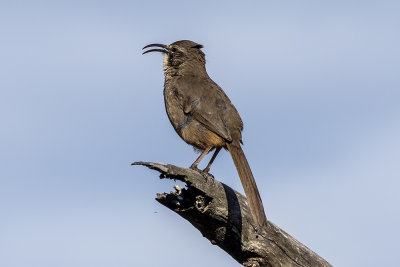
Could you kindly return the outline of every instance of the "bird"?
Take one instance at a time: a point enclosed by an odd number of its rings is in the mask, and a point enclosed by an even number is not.
[[[189,40],[180,40],[167,45],[159,43],[153,43],[143,47],[143,54],[154,52],[163,52],[164,88],[164,100],[167,115],[176,133],[188,144],[201,151],[200,155],[189,168],[199,170],[197,166],[206,154],[215,149],[214,153],[203,172],[208,173],[216,157],[222,148],[228,150],[231,155],[241,181],[254,222],[259,227],[267,226],[267,220],[262,202],[254,177],[242,148],[242,138],[243,122],[237,110],[221,87],[210,78],[206,70],[205,54],[202,50],[203,45]]]

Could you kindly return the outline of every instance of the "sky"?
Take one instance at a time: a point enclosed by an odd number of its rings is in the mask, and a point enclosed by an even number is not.
[[[258,184],[268,218],[273,222],[335,266],[398,266],[400,211],[400,49],[400,5],[398,1],[213,1],[7,1],[0,3],[0,266],[17,267],[189,266],[240,266],[230,256],[207,240],[189,223],[155,201],[156,193],[171,191],[174,183],[158,179],[158,173],[139,166],[129,166],[133,161],[153,161],[189,166],[198,155],[176,135],[165,114],[162,91],[163,87],[162,56],[156,53],[141,55],[142,47],[153,42],[168,44],[181,39],[189,39],[204,45],[208,74],[225,90],[244,120],[243,147]],[[229,154],[222,151],[210,171],[218,179],[242,193],[241,184]]]

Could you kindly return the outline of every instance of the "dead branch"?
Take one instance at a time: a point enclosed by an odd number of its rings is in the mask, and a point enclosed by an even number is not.
[[[136,162],[131,165],[142,165],[160,172],[160,178],[167,178],[181,181],[186,183],[187,189],[175,185],[175,192],[158,194],[156,200],[188,221],[201,232],[204,237],[210,240],[212,244],[219,246],[241,264],[245,266],[313,266],[331,266],[328,262],[268,220],[268,226],[258,230],[252,219],[245,197],[228,186],[214,179],[211,175],[194,170],[163,163]]]

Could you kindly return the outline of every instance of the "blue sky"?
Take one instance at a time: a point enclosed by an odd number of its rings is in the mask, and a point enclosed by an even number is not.
[[[131,167],[130,163],[138,160],[166,162],[188,167],[198,155],[174,133],[165,114],[162,93],[163,79],[161,54],[141,55],[141,48],[148,43],[159,42],[167,44],[180,39],[190,39],[204,45],[209,74],[226,92],[239,111],[245,124],[243,135],[245,152],[255,175],[269,219],[336,266],[396,266],[400,219],[400,138],[400,50],[399,19],[400,4],[396,1],[284,1],[219,1],[188,2],[172,1],[136,2],[131,1],[1,1],[0,6],[0,161],[0,265],[10,267],[35,266],[186,266],[189,260],[193,266],[234,266],[238,264],[220,249],[212,245],[188,223],[154,201],[156,192],[171,191],[173,183],[157,179],[157,173],[141,167]],[[230,156],[223,151],[211,169],[215,177],[242,192],[240,182]]]

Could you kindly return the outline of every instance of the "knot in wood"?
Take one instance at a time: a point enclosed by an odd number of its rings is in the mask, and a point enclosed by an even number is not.
[[[203,213],[208,209],[208,204],[204,196],[200,195],[197,195],[196,198],[195,205],[196,209]]]
[[[244,266],[249,267],[260,267],[260,266],[259,262],[255,260],[250,258],[251,259],[249,259],[245,262],[243,264]]]

